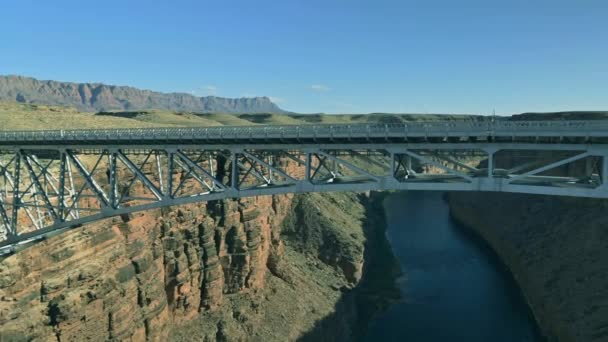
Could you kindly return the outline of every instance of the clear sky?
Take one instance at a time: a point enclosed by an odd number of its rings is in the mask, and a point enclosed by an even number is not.
[[[298,112],[401,112],[490,113],[494,107],[499,114],[525,111],[582,110],[608,110],[608,1],[602,0],[233,0],[176,0],[168,1],[136,0],[75,1],[67,0],[5,0],[0,2],[0,74],[19,74],[44,79],[126,85],[166,92],[190,92],[201,96],[210,94],[228,97],[269,96],[285,109]]]

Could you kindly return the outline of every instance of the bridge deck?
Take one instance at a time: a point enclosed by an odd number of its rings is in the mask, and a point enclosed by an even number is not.
[[[481,138],[493,138],[499,141],[527,141],[540,138],[581,138],[570,140],[574,142],[586,141],[591,138],[608,138],[608,119],[595,121],[498,121],[494,122],[454,121],[441,121],[374,124],[344,124],[224,127],[188,128],[115,129],[85,130],[62,130],[20,131],[0,132],[0,145],[28,145],[45,144],[62,145],[112,143],[144,144],[157,143],[167,144],[192,143],[219,144],[292,142],[290,143],[339,142],[393,140],[411,139],[415,141],[447,138],[450,142]]]

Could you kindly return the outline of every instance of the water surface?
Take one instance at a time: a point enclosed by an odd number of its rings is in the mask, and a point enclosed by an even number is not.
[[[465,234],[463,229],[450,219],[448,206],[442,199],[443,194],[436,192],[406,192],[389,195],[384,202],[387,222],[387,236],[394,252],[401,265],[403,276],[398,281],[403,299],[372,320],[365,341],[410,341],[421,342],[452,341],[484,342],[489,341],[499,342],[542,341],[538,336],[537,329],[528,308],[512,278],[487,246],[470,234]]]

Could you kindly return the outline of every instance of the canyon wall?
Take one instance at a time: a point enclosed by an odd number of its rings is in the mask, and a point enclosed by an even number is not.
[[[166,340],[171,322],[192,319],[201,311],[214,309],[221,305],[225,295],[263,287],[267,263],[272,259],[279,258],[283,248],[277,227],[290,208],[290,197],[284,196],[204,203],[170,209],[158,210],[136,214],[126,223],[116,219],[109,220],[63,234],[19,252],[0,263],[0,322],[3,336],[19,336],[43,340],[53,336],[60,340],[69,341],[85,339],[98,340]]]
[[[608,340],[608,247],[608,201],[603,200],[501,193],[463,193],[449,193],[450,210],[454,218],[470,228],[488,242],[510,270],[523,292],[544,335],[548,337],[548,341],[581,341],[596,342]]]
[[[353,311],[342,300],[344,294],[355,286],[361,277],[365,239],[363,234],[364,208],[355,194],[298,195],[295,202],[293,195],[259,197],[194,204],[133,214],[127,219],[114,218],[69,231],[27,248],[0,261],[0,340],[70,341],[79,340],[174,341],[199,340],[203,341],[294,340],[315,329],[319,322],[340,310]],[[343,317],[330,325],[341,337],[352,333],[352,320],[346,315],[334,315]],[[308,222],[318,222],[313,229],[318,233],[314,240],[302,238]],[[309,221],[299,219],[297,212],[313,219]]]

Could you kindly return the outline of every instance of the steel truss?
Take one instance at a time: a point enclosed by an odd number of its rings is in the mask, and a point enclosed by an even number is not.
[[[195,202],[274,194],[335,191],[403,190],[476,191],[495,191],[602,198],[608,198],[608,147],[604,145],[571,144],[471,143],[385,143],[346,144],[168,145],[86,146],[48,146],[0,147],[0,248],[10,247],[28,240],[40,238],[58,230],[109,217],[149,209]]]

